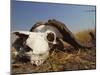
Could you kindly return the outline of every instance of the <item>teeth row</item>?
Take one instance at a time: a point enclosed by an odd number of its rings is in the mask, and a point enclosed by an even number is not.
[[[41,65],[44,61],[45,60],[31,60],[31,64],[33,65],[34,64],[37,66]]]

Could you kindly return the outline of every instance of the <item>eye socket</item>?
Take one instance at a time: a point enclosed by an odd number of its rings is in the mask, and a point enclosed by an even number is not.
[[[47,39],[49,42],[53,42],[55,38],[54,37],[54,33],[50,32],[51,33],[47,33]]]

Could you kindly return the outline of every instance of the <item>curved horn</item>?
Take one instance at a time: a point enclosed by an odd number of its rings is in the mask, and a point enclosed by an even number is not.
[[[13,32],[12,33],[20,37],[23,37],[28,36],[34,32],[24,31],[15,31]]]
[[[34,29],[41,25],[45,25],[44,24],[43,22],[37,22],[37,23],[33,25],[31,29],[28,31],[33,32],[34,32]]]
[[[78,41],[76,40],[73,34],[65,25],[65,24],[54,19],[50,20],[47,21],[49,22],[45,24],[50,25],[56,27],[62,35],[62,37],[63,35],[62,40],[68,43],[73,46],[73,47],[78,49],[79,48],[92,48],[87,46],[83,44],[82,44]]]

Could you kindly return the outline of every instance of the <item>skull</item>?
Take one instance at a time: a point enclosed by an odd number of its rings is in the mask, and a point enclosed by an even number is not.
[[[28,46],[30,50],[27,52],[28,51],[25,52],[25,50],[23,51],[26,53],[24,54],[27,54],[30,58],[30,59],[31,64],[36,64],[34,65],[38,66],[44,63],[44,61],[48,58],[49,54],[50,46],[49,48],[49,43],[56,44],[56,34],[52,31],[48,30],[44,32],[27,32],[21,31],[17,32],[17,36],[19,32],[20,36],[22,34],[26,35],[29,37],[24,41],[23,41],[25,46],[22,47]],[[25,48],[21,48],[24,49],[26,49]]]

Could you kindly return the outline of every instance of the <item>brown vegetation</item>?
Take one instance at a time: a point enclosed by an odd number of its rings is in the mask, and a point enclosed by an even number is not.
[[[53,51],[50,55],[48,59],[40,66],[36,67],[35,65],[31,65],[30,62],[25,63],[17,62],[11,65],[12,67],[12,74],[19,73],[30,73],[45,72],[51,72],[66,71],[80,70],[84,70],[95,69],[96,67],[96,48],[94,47],[90,49],[88,49],[82,50],[84,49],[75,50],[69,46],[64,46],[66,47],[65,50],[66,51],[57,50]],[[80,41],[83,43],[86,43],[87,44],[92,42],[91,37],[89,34],[90,30],[87,31],[79,32],[75,34],[75,37]],[[13,56],[12,54],[12,58],[13,60]]]

